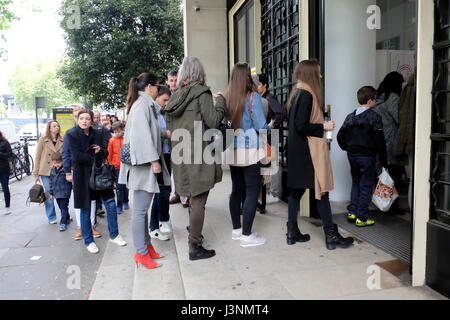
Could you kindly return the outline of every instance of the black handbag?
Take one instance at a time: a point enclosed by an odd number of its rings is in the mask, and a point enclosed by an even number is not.
[[[113,190],[115,186],[116,176],[115,171],[115,167],[108,162],[107,158],[106,161],[101,161],[101,165],[97,166],[96,160],[94,162],[89,182],[89,188],[96,191]]]

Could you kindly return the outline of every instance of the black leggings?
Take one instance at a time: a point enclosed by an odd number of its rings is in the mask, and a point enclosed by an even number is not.
[[[296,223],[297,221],[300,205],[300,201],[306,189],[290,189],[290,194],[288,200],[288,223]],[[319,200],[315,200],[318,210],[325,228],[329,228],[333,227],[333,220],[329,198],[329,193],[327,193]],[[314,194],[314,190],[310,189],[310,193]]]
[[[261,173],[259,164],[255,164],[250,166],[244,167],[230,166],[231,177],[232,181],[232,191],[229,203],[230,210],[233,227],[233,229],[237,229],[241,228],[241,220],[240,216],[241,204],[243,200],[242,215],[243,215],[242,234],[248,236],[251,234],[252,225],[255,217],[256,212],[258,195],[261,182]]]

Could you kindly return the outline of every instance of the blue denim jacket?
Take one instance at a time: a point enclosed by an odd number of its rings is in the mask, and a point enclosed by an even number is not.
[[[239,133],[234,139],[234,149],[258,149],[263,148],[263,144],[261,139],[259,136],[258,131],[262,129],[266,129],[269,134],[270,128],[266,121],[263,110],[261,97],[258,93],[254,92],[252,100],[252,115],[250,118],[250,111],[249,104],[250,92],[247,96],[245,108],[243,114],[241,126],[242,130],[241,129]]]
[[[51,171],[50,180],[50,187],[49,194],[54,196],[57,199],[69,199],[71,194],[72,184],[66,180],[66,170],[62,167],[58,171],[54,166]]]

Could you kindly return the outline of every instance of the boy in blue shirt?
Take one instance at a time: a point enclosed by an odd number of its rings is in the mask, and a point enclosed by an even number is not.
[[[348,158],[350,163],[352,179],[351,202],[347,208],[348,212],[347,218],[349,222],[355,222],[356,226],[361,227],[374,225],[375,221],[368,218],[368,208],[372,198],[374,183],[376,180],[376,157],[378,153],[380,158],[380,162],[383,167],[387,166],[386,146],[384,137],[382,119],[372,108],[376,105],[376,98],[377,92],[373,87],[365,86],[358,90],[357,96],[360,107],[347,116],[337,136],[337,140],[341,149],[347,152]]]

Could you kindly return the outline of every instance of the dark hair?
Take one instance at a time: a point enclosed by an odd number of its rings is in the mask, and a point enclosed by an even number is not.
[[[112,128],[113,131],[119,130],[123,130],[124,128],[123,122],[122,124],[120,121],[116,121],[118,122],[113,123]]]
[[[3,141],[7,141],[8,143],[8,141],[1,131],[0,132],[0,140]]]
[[[127,100],[126,113],[128,115],[134,102],[139,98],[139,91],[143,91],[149,84],[153,86],[158,85],[158,78],[152,74],[148,73],[149,72],[145,72],[138,76],[139,77],[134,77],[130,79]]]
[[[165,94],[166,94],[170,97],[172,93],[170,89],[166,86],[159,86],[158,88],[158,92],[157,97],[159,97]]]
[[[228,88],[226,94],[226,100],[228,112],[229,114],[235,130],[241,127],[242,117],[246,103],[247,96],[249,92],[257,91],[254,83],[252,79],[249,65],[246,63],[236,63],[233,68],[230,77]]]
[[[263,85],[267,85],[266,90],[269,90],[268,79],[268,77],[264,74],[259,74],[258,76],[259,82],[263,84]]]
[[[361,88],[360,88],[357,93],[357,98],[360,105],[364,105],[368,103],[369,100],[375,100],[377,95],[377,90],[371,86],[365,86]]]
[[[89,114],[91,118],[91,122],[93,122],[93,114],[92,110],[86,109],[81,109],[78,114],[78,119],[82,114],[86,113]]]
[[[386,101],[389,97],[391,93],[395,93],[399,95],[401,95],[402,87],[404,80],[403,75],[399,73],[394,71],[387,74],[383,81],[381,83],[377,91],[379,98],[383,93],[384,95],[384,101]]]
[[[62,154],[60,152],[56,152],[51,155],[51,160],[54,161],[62,161]]]
[[[171,76],[173,77],[178,75],[178,71],[176,70],[172,70],[168,73],[168,77]]]

